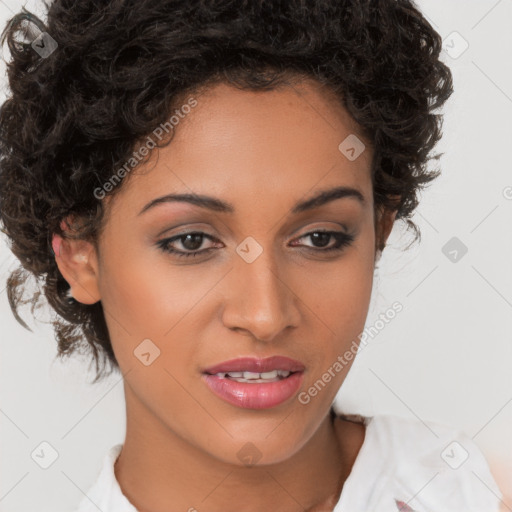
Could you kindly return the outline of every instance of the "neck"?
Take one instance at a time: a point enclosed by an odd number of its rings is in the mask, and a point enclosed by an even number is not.
[[[261,466],[242,466],[227,463],[218,459],[179,436],[160,421],[128,390],[126,395],[127,413],[127,424],[126,437],[123,448],[115,466],[115,475],[123,492],[131,503],[141,512],[163,512],[206,509],[212,512],[223,511],[232,508],[236,498],[237,509],[249,512],[268,510],[310,511],[331,510],[338,500],[344,480],[349,474],[351,466],[340,446],[339,432],[330,415],[326,416],[313,436],[291,457],[278,463]]]

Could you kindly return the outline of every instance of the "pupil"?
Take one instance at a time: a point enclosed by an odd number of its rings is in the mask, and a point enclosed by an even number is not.
[[[183,246],[187,249],[192,251],[196,250],[201,246],[202,240],[202,235],[200,234],[195,233],[193,234],[189,234],[185,235],[182,239]],[[190,236],[193,240],[197,243],[192,242],[192,247],[188,246],[190,245],[186,242],[190,240]]]
[[[329,233],[319,232],[313,234],[309,236],[311,236],[314,242],[319,240],[318,239],[320,238],[320,240],[326,242],[324,243],[320,243],[320,247],[323,247],[327,245],[331,236]]]

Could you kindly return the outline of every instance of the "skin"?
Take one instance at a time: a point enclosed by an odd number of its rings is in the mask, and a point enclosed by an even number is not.
[[[306,367],[300,392],[309,389],[363,331],[370,301],[377,247],[388,238],[397,212],[386,212],[375,223],[370,168],[372,152],[370,146],[354,161],[349,161],[337,147],[349,134],[359,134],[358,126],[328,91],[314,82],[304,81],[299,85],[262,92],[242,91],[220,83],[198,97],[198,105],[177,125],[173,142],[128,177],[112,202],[107,197],[107,222],[96,247],[88,242],[65,240],[56,261],[76,300],[89,305],[101,299],[115,354],[123,373],[127,412],[126,442],[114,470],[123,492],[139,510],[150,512],[199,510],[285,511],[332,510],[364,439],[364,426],[344,420],[329,421],[328,411],[353,361],[344,367],[306,406],[295,397],[276,407],[261,410],[237,408],[214,395],[200,378],[203,368],[241,356],[265,357],[278,354],[300,360]],[[234,204],[235,214],[214,212],[186,203],[164,203],[137,215],[148,202],[167,193],[193,193],[210,195]],[[364,197],[364,204],[353,198],[337,199],[315,209],[294,215],[290,213],[294,203],[341,184],[358,189]],[[184,239],[174,241],[172,247],[183,252],[214,247],[210,253],[184,259],[164,252],[155,243],[178,234],[199,230],[215,238],[184,246]],[[353,233],[356,239],[342,250],[323,253],[322,243],[307,235],[319,229]],[[147,337],[160,349],[160,356],[147,367],[133,354],[136,347]],[[256,260],[249,264],[234,250],[249,235],[264,249]],[[247,467],[236,454],[249,441],[262,456],[255,466]],[[334,237],[323,243],[335,245]]]

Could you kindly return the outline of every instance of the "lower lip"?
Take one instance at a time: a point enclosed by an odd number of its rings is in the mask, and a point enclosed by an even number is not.
[[[238,382],[229,378],[223,378],[216,375],[203,374],[204,380],[212,392],[230,404],[243,408],[254,409],[264,409],[276,406],[286,401],[296,394],[302,383],[303,379],[303,371],[288,375],[288,377],[275,382],[263,383],[248,383]]]

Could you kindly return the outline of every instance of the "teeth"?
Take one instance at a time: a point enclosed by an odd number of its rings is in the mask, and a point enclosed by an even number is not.
[[[286,370],[275,370],[261,373],[245,371],[243,372],[225,372],[217,373],[216,375],[221,378],[225,378],[228,377],[239,382],[272,382],[280,380],[289,376],[291,372]]]
[[[260,373],[254,372],[244,371],[243,374],[243,378],[246,379],[259,379],[261,374]]]

